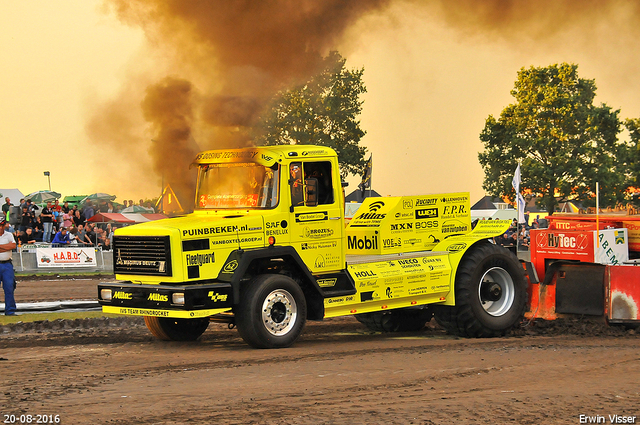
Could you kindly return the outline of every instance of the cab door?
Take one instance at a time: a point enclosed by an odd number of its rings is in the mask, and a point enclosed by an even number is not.
[[[289,195],[291,218],[291,244],[297,251],[311,272],[316,275],[344,269],[344,252],[343,239],[344,223],[340,193],[341,188],[339,173],[330,160],[306,160],[289,163]]]

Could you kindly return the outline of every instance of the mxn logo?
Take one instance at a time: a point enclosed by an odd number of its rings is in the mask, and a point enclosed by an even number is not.
[[[413,224],[411,223],[399,223],[397,224],[391,224],[391,230],[410,230],[413,228]]]

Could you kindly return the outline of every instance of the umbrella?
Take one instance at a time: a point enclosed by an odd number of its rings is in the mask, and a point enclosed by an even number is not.
[[[52,191],[42,190],[44,191],[40,191],[34,192],[26,196],[25,199],[31,199],[34,204],[40,204],[45,203],[49,201],[53,201],[60,198],[62,194]]]
[[[138,205],[134,205],[129,207],[128,207],[120,211],[120,213],[152,213],[156,212],[153,209],[144,207]]]
[[[80,204],[84,205],[88,200],[95,201],[112,201],[116,199],[116,195],[110,195],[106,193],[96,193],[89,195],[80,201]]]

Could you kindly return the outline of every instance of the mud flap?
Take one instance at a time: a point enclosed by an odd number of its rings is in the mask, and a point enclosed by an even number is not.
[[[604,281],[605,265],[579,263],[581,264],[577,265],[564,264],[556,272],[556,312],[566,314],[578,314],[599,316],[604,314]]]

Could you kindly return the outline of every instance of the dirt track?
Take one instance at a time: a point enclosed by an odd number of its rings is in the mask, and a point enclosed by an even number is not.
[[[568,322],[547,325],[535,324],[507,338],[478,340],[457,339],[446,335],[432,323],[421,332],[409,334],[372,334],[351,317],[310,324],[294,347],[283,350],[253,350],[244,344],[235,330],[213,323],[198,343],[163,342],[152,339],[140,319],[91,320],[13,325],[0,334],[0,404],[3,414],[58,414],[65,424],[292,423],[416,423],[437,424],[468,423],[578,424],[582,415],[610,415],[636,415],[640,424],[640,354],[638,333],[608,328],[598,323]],[[26,300],[30,288],[43,291],[43,285],[64,288],[63,282],[21,283],[17,294],[18,302]],[[78,286],[93,294],[95,282],[86,281]]]

